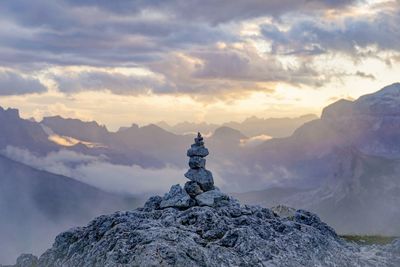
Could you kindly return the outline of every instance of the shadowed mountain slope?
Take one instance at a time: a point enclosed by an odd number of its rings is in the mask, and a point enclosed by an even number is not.
[[[0,156],[0,226],[0,248],[1,246],[0,257],[3,263],[13,258],[23,251],[40,252],[50,244],[56,233],[66,228],[84,223],[97,215],[126,209],[135,205],[135,200],[132,198],[110,194],[70,178],[38,170]]]

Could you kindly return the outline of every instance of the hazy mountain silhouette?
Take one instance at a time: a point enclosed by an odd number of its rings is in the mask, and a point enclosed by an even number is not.
[[[90,142],[103,143],[108,143],[109,132],[105,126],[100,126],[97,122],[93,121],[89,122],[85,122],[78,119],[63,118],[60,116],[55,116],[51,117],[44,117],[41,123],[49,127],[56,133],[63,136],[67,136],[75,138],[79,140]]]
[[[241,122],[237,122],[233,121],[221,124],[220,125],[211,123],[201,122],[202,123],[184,122],[178,123],[172,126],[163,121],[157,123],[158,126],[168,131],[179,134],[195,133],[199,131],[205,133],[213,133],[218,128],[222,126],[231,127],[229,128],[235,129],[250,137],[261,135],[267,135],[273,137],[286,137],[291,135],[296,128],[307,122],[319,118],[313,114],[308,114],[294,118],[258,118],[254,116],[246,119]]]
[[[250,151],[244,157],[247,166],[252,165],[267,171],[273,170],[277,165],[285,169],[286,177],[282,177],[277,186],[301,189],[284,193],[272,198],[271,189],[264,192],[256,192],[257,200],[251,200],[268,205],[273,205],[279,202],[310,209],[316,212],[341,232],[381,233],[400,234],[400,228],[392,222],[400,220],[400,210],[398,209],[400,185],[400,84],[394,84],[384,88],[376,93],[364,96],[355,101],[341,100],[325,108],[320,119],[309,122],[297,129],[293,135],[287,138],[270,140]],[[249,198],[247,193],[244,198]]]
[[[221,125],[211,123],[201,122],[200,123],[188,122],[187,121],[178,123],[174,125],[170,125],[164,121],[160,121],[156,125],[170,132],[177,134],[185,134],[196,133],[199,131],[205,134],[208,134],[214,132],[217,128],[221,126]]]
[[[56,150],[58,146],[48,140],[48,137],[39,124],[33,121],[29,120],[21,119],[19,115],[19,111],[16,109],[8,109],[6,110],[0,107],[0,123],[2,126],[0,132],[0,150],[5,148],[7,146],[14,146],[22,148],[31,150],[38,154],[45,154],[50,151]]]
[[[108,193],[70,178],[38,170],[25,165],[0,156],[0,245],[1,249],[0,256],[1,262],[14,261],[16,256],[23,252],[40,252],[50,245],[57,233],[70,227],[85,224],[95,216],[113,211],[130,209],[138,203],[132,198]]]
[[[178,166],[184,166],[185,160],[185,153],[187,144],[191,142],[192,136],[187,136],[177,135],[169,132],[154,124],[150,124],[139,128],[136,124],[129,128],[120,129],[118,132],[111,134],[112,145],[120,149],[132,149],[144,152],[148,155],[157,159],[165,163],[172,164]]]
[[[353,147],[366,154],[391,158],[400,158],[400,111],[392,107],[400,104],[400,98],[396,97],[400,90],[400,84],[393,84],[374,94],[361,97],[355,101],[341,100],[325,108],[320,119],[306,123],[295,131],[293,135],[287,138],[273,139],[264,143],[248,153],[245,158],[268,169],[272,165],[282,165],[292,171],[292,175],[296,177],[304,177],[315,182],[323,182],[322,178],[328,174],[320,171],[327,169],[323,166],[328,162],[321,160],[324,156],[330,153],[337,147]],[[365,103],[371,103],[370,107]],[[319,165],[314,165],[318,161]]]
[[[339,233],[349,233],[399,235],[400,227],[397,223],[400,219],[400,211],[397,204],[400,200],[400,160],[389,159],[375,156],[366,155],[353,148],[337,149],[324,159],[330,162],[330,172],[326,183],[317,187],[309,189],[303,189],[286,187],[280,188],[271,188],[267,190],[237,194],[237,197],[248,203],[255,203],[270,207],[282,204],[298,208],[304,208],[312,210],[320,215],[324,220],[328,221]]]
[[[275,138],[278,138],[290,136],[297,128],[307,122],[314,120],[318,118],[315,114],[309,114],[294,118],[270,118],[264,119],[255,117],[255,116],[248,118],[241,123],[237,122],[229,122],[222,125],[236,129],[240,131],[247,136],[251,137],[261,135],[268,135]]]

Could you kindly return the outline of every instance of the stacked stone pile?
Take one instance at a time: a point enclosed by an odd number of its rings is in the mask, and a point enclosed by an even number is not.
[[[161,209],[172,207],[180,209],[186,209],[195,206],[209,206],[214,207],[218,205],[223,205],[230,201],[230,198],[215,187],[212,173],[206,169],[206,160],[205,158],[209,153],[208,149],[204,146],[204,140],[199,132],[197,136],[194,140],[195,141],[187,151],[187,155],[189,158],[189,165],[190,169],[186,172],[185,177],[191,181],[186,182],[184,188],[177,184],[172,186],[169,192],[163,198],[157,197],[151,198],[146,205],[150,207],[157,207]]]

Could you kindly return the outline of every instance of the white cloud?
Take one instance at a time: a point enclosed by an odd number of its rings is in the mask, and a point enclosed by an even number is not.
[[[244,147],[255,147],[264,142],[268,140],[272,139],[272,137],[267,135],[257,135],[259,136],[254,136],[250,138],[240,140],[240,145]]]
[[[137,194],[163,193],[168,191],[170,186],[177,183],[183,184],[185,181],[184,175],[185,170],[169,167],[161,169],[145,169],[138,166],[128,166],[116,165],[106,162],[104,158],[85,155],[70,151],[64,150],[50,153],[44,157],[39,157],[27,150],[9,146],[1,152],[6,156],[12,159],[42,170],[71,177],[109,192]]]

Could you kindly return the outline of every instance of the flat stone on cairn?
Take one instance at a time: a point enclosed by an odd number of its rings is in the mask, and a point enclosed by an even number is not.
[[[201,189],[201,190],[205,192],[214,189],[214,182],[213,178],[212,173],[205,168],[206,160],[205,158],[209,153],[208,149],[204,145],[203,138],[199,132],[195,139],[195,143],[191,145],[191,148],[187,152],[187,156],[190,157],[189,164],[190,169],[188,171],[185,175],[185,177],[192,181],[197,182]]]

